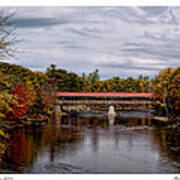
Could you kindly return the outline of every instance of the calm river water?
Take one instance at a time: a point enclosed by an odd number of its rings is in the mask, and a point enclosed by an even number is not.
[[[16,130],[12,132],[9,146],[3,158],[3,161],[0,165],[0,172],[3,173],[180,173],[180,132],[170,131],[164,129],[162,124],[154,122],[143,113],[132,113],[134,112],[124,113],[120,112],[119,116],[115,118],[109,118],[104,114],[99,114],[95,115],[91,114],[82,114],[81,116],[73,117],[62,117],[61,120],[49,120],[48,124],[42,127],[34,127]]]

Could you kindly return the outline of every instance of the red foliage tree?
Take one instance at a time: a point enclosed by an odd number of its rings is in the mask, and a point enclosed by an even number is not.
[[[12,111],[8,112],[6,112],[6,117],[9,119],[13,119],[11,120],[17,119],[15,120],[20,119],[18,120],[22,119],[23,115],[25,115],[27,110],[26,102],[27,98],[26,99],[25,89],[23,85],[23,83],[19,82],[15,87],[13,91],[11,92],[10,93],[15,96],[13,96],[16,101],[16,103],[12,103],[10,106],[12,109]]]

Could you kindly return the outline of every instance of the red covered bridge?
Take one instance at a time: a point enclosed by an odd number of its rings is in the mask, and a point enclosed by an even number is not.
[[[106,93],[88,92],[57,92],[56,95],[58,98],[57,104],[63,104],[61,105],[70,104],[108,104],[106,105],[112,104],[116,105],[117,104],[131,104],[136,105],[136,104],[140,105],[147,104],[152,104],[153,93]]]

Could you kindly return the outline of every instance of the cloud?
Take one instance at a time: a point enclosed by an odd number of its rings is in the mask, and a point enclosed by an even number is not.
[[[65,20],[61,20],[50,18],[16,18],[18,19],[14,18],[13,19],[13,20],[17,25],[18,28],[38,28],[50,26],[61,25],[61,24],[63,25],[68,23],[68,21],[64,19]]]
[[[92,71],[97,67],[100,71],[101,78],[108,78],[114,76],[126,77],[131,76],[137,77],[138,75],[143,73],[152,77],[164,68],[170,66],[175,67],[179,66],[180,52],[180,30],[179,26],[180,14],[180,8],[176,7],[18,7],[18,13],[12,18],[18,23],[17,34],[18,38],[24,40],[17,44],[17,48],[22,49],[24,53],[16,53],[16,59],[9,59],[8,62],[17,63],[36,71],[38,70],[43,71],[52,63],[56,64],[58,68],[63,68],[80,74],[84,72],[88,73]]]

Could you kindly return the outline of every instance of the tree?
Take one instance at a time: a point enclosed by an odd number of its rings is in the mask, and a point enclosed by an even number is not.
[[[144,76],[143,80],[144,78],[144,81],[149,81],[149,76]]]
[[[0,59],[4,59],[10,56],[13,56],[14,52],[17,50],[13,47],[12,46],[17,42],[16,37],[14,31],[16,29],[12,27],[12,22],[11,20],[12,16],[16,13],[6,13],[5,11],[1,11],[0,14]]]
[[[98,82],[98,81],[100,78],[99,73],[98,75],[99,71],[98,69],[94,69],[96,70],[88,74],[87,78],[86,76],[86,81],[88,89],[88,91],[96,91],[97,86]]]
[[[138,78],[139,80],[143,80],[143,75],[141,73]]]
[[[49,111],[51,104],[48,91],[51,88],[52,84],[48,82],[48,77],[44,73],[40,72],[34,72],[21,66],[14,65],[6,63],[0,62],[0,122],[9,119],[15,120],[24,118],[29,117],[38,117],[35,115],[42,114],[45,118],[49,113]]]
[[[12,92],[9,93],[13,95],[13,100],[17,101],[15,102],[17,103],[12,103],[11,101],[10,106],[13,109],[10,111],[6,111],[6,117],[7,119],[18,120],[22,119],[25,114],[26,114],[27,108],[27,98],[25,92],[25,88],[23,84],[23,82],[22,84],[21,82],[17,84]]]
[[[170,117],[177,116],[179,112],[180,102],[180,68],[178,67],[179,68],[171,69],[173,68],[168,68],[159,73],[159,74],[154,80],[154,87],[155,85],[154,92],[154,103],[156,108],[160,114],[161,115],[166,114],[167,117]]]

